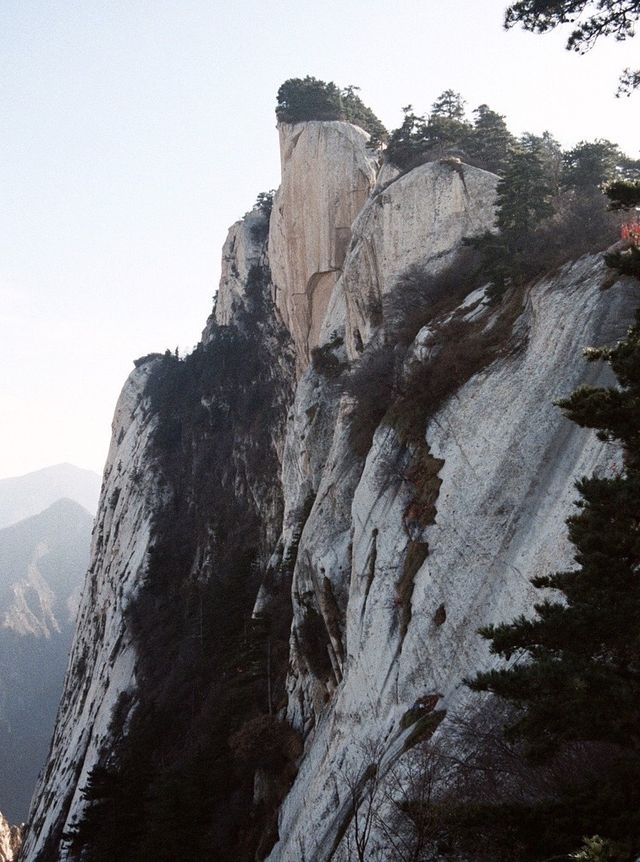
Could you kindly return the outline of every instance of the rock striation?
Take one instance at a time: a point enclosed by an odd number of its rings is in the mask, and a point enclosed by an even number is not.
[[[603,383],[600,370],[586,364],[580,354],[584,344],[611,342],[622,335],[636,300],[632,285],[620,283],[606,294],[600,289],[607,272],[595,256],[566,267],[553,279],[540,282],[529,293],[513,335],[521,347],[474,377],[432,417],[424,431],[432,457],[440,463],[436,521],[417,531],[407,523],[407,510],[415,490],[411,475],[414,453],[391,426],[379,426],[363,469],[357,471],[343,423],[337,423],[320,475],[314,477],[318,492],[300,541],[293,582],[294,616],[288,703],[289,719],[306,733],[307,745],[298,777],[281,810],[280,840],[268,858],[274,862],[335,859],[336,842],[351,814],[351,788],[346,776],[363,774],[371,750],[382,759],[397,757],[410,730],[403,729],[402,718],[419,698],[437,692],[451,720],[466,704],[463,678],[492,663],[477,629],[527,611],[535,600],[529,578],[573,564],[564,521],[573,508],[576,479],[595,470],[614,471],[621,455],[563,418],[552,403],[582,382]],[[311,607],[323,617],[337,670],[322,677],[296,637]],[[419,542],[426,551],[415,563],[409,595],[400,587]],[[315,390],[303,379],[297,398]],[[327,602],[327,579],[337,608]],[[299,416],[307,411],[304,400],[295,406]],[[438,732],[445,737],[449,724],[445,720]],[[285,484],[285,498],[298,490]],[[302,444],[298,463],[307,460]]]
[[[219,495],[194,495],[196,469],[234,432],[237,437],[224,474],[224,488],[259,523],[261,579],[253,607],[254,620],[283,623],[289,632],[285,698],[268,706],[300,733],[304,747],[291,788],[266,782],[264,762],[258,770],[246,830],[249,834],[270,799],[273,811],[259,840],[221,858],[267,858],[273,862],[347,860],[353,815],[353,776],[365,776],[373,749],[384,769],[409,754],[412,729],[406,718],[415,702],[438,702],[438,736],[444,741],[469,698],[461,680],[492,661],[476,630],[532,607],[531,576],[572,564],[563,522],[572,510],[575,480],[586,472],[615,470],[620,454],[566,420],[551,403],[584,381],[599,383],[603,371],[585,362],[580,351],[588,344],[614,341],[626,328],[636,299],[632,286],[623,280],[603,291],[606,273],[598,256],[585,257],[530,285],[501,312],[486,303],[482,289],[459,299],[419,331],[402,368],[408,382],[417,367],[447,372],[440,337],[452,320],[495,340],[493,352],[428,413],[414,410],[412,434],[387,416],[376,422],[366,451],[353,446],[354,397],[341,382],[344,371],[382,343],[383,300],[410,264],[435,274],[455,258],[464,237],[492,229],[497,177],[470,166],[445,161],[426,164],[400,176],[379,166],[362,130],[334,120],[281,126],[282,185],[276,194],[266,243],[264,217],[257,209],[231,228],[224,250],[220,290],[202,342],[216,345],[224,332],[245,328],[249,309],[257,351],[271,362],[277,395],[273,405],[258,406],[253,432],[233,415],[234,399],[226,401],[227,427],[190,437],[182,449],[185,492],[163,485],[153,430],[160,419],[145,395],[146,380],[160,358],[144,361],[128,380],[119,403],[77,633],[49,762],[33,801],[23,860],[71,858],[61,834],[83,815],[82,793],[91,766],[117,757],[113,713],[122,693],[130,692],[134,710],[142,646],[133,647],[125,613],[143,578],[149,547],[168,536],[156,535],[168,498],[194,506],[200,534],[188,578],[209,579],[226,541],[210,517],[226,503]],[[265,478],[258,469],[260,459],[274,474]],[[457,351],[467,349],[462,325]],[[264,304],[266,290],[276,308]]]
[[[378,161],[374,152],[367,149],[368,135],[356,126],[340,121],[279,124],[282,177],[281,185],[275,196],[269,234],[269,256],[275,292],[275,303],[294,341],[300,370],[305,367],[312,349],[318,343],[320,331],[334,287],[340,275],[351,242],[353,222],[367,199],[375,182]]]

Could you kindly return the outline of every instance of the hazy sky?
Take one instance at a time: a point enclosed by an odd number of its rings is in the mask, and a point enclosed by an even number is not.
[[[0,249],[0,323],[1,375],[0,478],[65,460],[101,471],[106,454],[113,406],[134,357],[156,350],[193,347],[210,311],[219,273],[220,251],[228,226],[250,208],[258,192],[278,186],[279,163],[273,110],[277,88],[285,78],[308,74],[362,87],[362,97],[390,128],[399,124],[403,104],[424,112],[445,87],[461,91],[471,109],[484,102],[507,116],[513,132],[551,130],[566,146],[585,138],[610,137],[638,157],[640,96],[617,101],[613,96],[621,67],[637,64],[633,43],[603,42],[585,58],[562,50],[565,34],[534,35],[501,29],[505,0],[313,0],[2,0],[0,7]]]

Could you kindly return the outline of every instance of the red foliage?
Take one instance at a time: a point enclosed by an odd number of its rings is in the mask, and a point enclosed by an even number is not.
[[[621,239],[628,241],[637,246],[640,246],[640,222],[622,224],[621,229]]]

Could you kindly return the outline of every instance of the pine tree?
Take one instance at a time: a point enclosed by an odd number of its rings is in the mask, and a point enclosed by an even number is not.
[[[514,148],[516,141],[513,135],[509,132],[504,117],[491,109],[485,103],[474,110],[474,127],[469,139],[468,148],[469,154],[475,164],[484,169],[497,174],[502,174],[506,168],[510,154]]]
[[[614,179],[622,158],[622,154],[618,146],[605,139],[598,139],[592,142],[582,141],[573,148],[565,153],[563,158],[562,183],[564,187],[580,191],[587,191],[597,189],[608,180]]]
[[[543,33],[561,25],[569,24],[573,27],[566,44],[567,49],[584,53],[590,49],[601,36],[614,36],[617,42],[635,36],[634,24],[640,17],[640,0],[518,0],[507,8],[505,16],[505,25],[507,29],[519,23],[524,29],[534,32]],[[621,77],[618,94],[627,94],[640,85],[640,70],[625,69]]]
[[[500,299],[507,287],[524,283],[529,273],[529,257],[528,250],[532,240],[543,221],[552,214],[550,199],[551,194],[543,164],[535,151],[519,150],[511,154],[504,173],[497,185],[497,200],[496,233],[489,232],[478,238],[469,240],[469,244],[479,250],[482,258],[481,271],[492,283],[487,293],[494,301]]]
[[[463,121],[465,112],[464,107],[465,103],[460,94],[451,89],[447,89],[440,95],[432,105],[431,118],[443,118],[451,120]]]
[[[418,164],[426,149],[426,119],[414,113],[412,104],[402,108],[404,116],[402,124],[392,132],[385,154],[385,159],[392,164],[401,169],[408,169]]]
[[[433,159],[451,155],[465,157],[466,151],[472,128],[465,118],[464,107],[465,103],[460,94],[448,88],[443,92],[434,103],[426,125],[424,129],[425,137],[425,148]]]
[[[540,136],[530,133],[525,133],[520,137],[519,146],[522,150],[535,154],[543,168],[546,183],[551,193],[556,194],[559,190],[563,164],[563,152],[560,144],[549,131],[544,131]]]

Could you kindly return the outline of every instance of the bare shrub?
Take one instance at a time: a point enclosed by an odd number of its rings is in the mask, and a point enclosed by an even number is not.
[[[427,362],[414,362],[402,381],[402,390],[387,416],[389,421],[407,441],[415,440],[422,441],[426,423],[447,398],[457,391],[472,377],[487,367],[501,355],[505,355],[515,348],[512,336],[514,323],[521,310],[521,294],[515,291],[509,300],[503,303],[491,325],[485,320],[471,321],[455,316],[440,327],[435,338],[435,358]]]
[[[387,338],[406,347],[410,345],[421,328],[443,312],[453,310],[478,284],[477,272],[479,261],[477,253],[470,246],[461,250],[447,267],[434,274],[426,264],[412,264],[399,276],[395,285],[382,299],[382,308],[385,330]]]
[[[526,261],[524,276],[529,280],[551,271],[570,261],[606,248],[618,239],[621,216],[608,210],[605,199],[597,188],[590,192],[565,191],[554,198],[554,213],[528,239],[522,250],[522,256]]]
[[[359,360],[344,377],[341,384],[343,391],[354,399],[349,418],[349,442],[355,454],[363,458],[370,449],[374,433],[392,402],[396,391],[396,378],[402,354],[390,343],[383,343],[365,351]]]
[[[314,347],[311,352],[311,361],[313,369],[318,373],[328,378],[337,377],[346,367],[346,363],[333,352],[343,345],[343,339],[339,336],[334,336],[330,341],[321,346]]]

